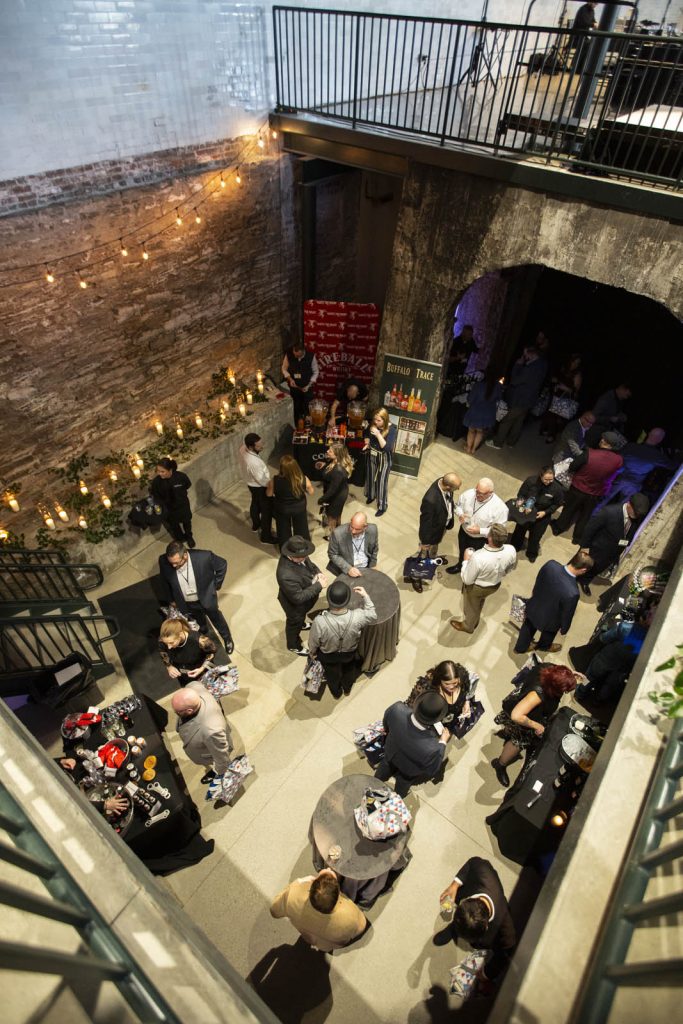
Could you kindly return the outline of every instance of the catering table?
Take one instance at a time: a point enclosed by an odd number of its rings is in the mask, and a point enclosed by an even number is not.
[[[213,841],[207,841],[200,835],[201,819],[198,810],[187,792],[183,776],[175,760],[166,748],[161,733],[168,720],[168,713],[159,705],[142,694],[142,707],[134,712],[132,730],[135,735],[144,737],[146,742],[140,755],[132,759],[141,772],[143,760],[153,754],[157,759],[155,781],[170,792],[169,799],[164,799],[152,791],[152,796],[159,800],[162,810],[168,809],[170,813],[165,819],[147,827],[140,811],[136,808],[123,840],[154,874],[166,874],[198,862],[213,851]],[[100,725],[96,725],[87,738],[65,742],[65,756],[72,757],[77,746],[94,751],[107,742]],[[125,764],[114,781],[124,784],[130,779]],[[137,784],[146,789],[148,784],[139,778]]]
[[[312,481],[323,480],[323,471],[315,468],[315,462],[326,462],[326,454],[330,441],[324,437],[321,441],[292,444],[292,454],[304,474]],[[365,483],[366,457],[363,451],[364,439],[346,437],[344,442],[355,464],[350,480],[351,485],[363,487]],[[335,438],[334,444],[339,442],[340,438]],[[296,437],[303,436],[297,432]]]
[[[366,789],[370,786],[391,789],[387,783],[381,783],[366,774],[354,774],[345,776],[331,784],[321,796],[313,814],[309,833],[313,847],[313,860],[317,870],[325,866],[333,868],[339,876],[341,891],[355,902],[371,903],[392,884],[393,879],[407,866],[410,856],[407,846],[409,833],[405,832],[386,840],[374,841],[364,837],[355,822],[354,808],[359,805]],[[335,861],[328,860],[328,850],[335,845],[341,847],[341,857]]]
[[[586,777],[579,768],[570,768],[563,759],[560,750],[561,741],[570,730],[570,723],[576,711],[563,706],[551,720],[544,735],[542,744],[528,755],[523,768],[513,786],[508,790],[500,807],[486,819],[504,856],[520,864],[526,863],[533,850],[538,847],[539,840],[549,818],[559,800],[564,808],[568,790],[581,788]],[[563,830],[559,829],[552,838],[560,840]],[[562,778],[562,787],[555,787],[555,780]]]
[[[394,659],[399,638],[400,616],[401,609],[399,588],[391,578],[377,569],[363,569],[361,577],[351,577],[346,574],[340,574],[337,578],[352,587],[362,585],[375,605],[378,621],[363,628],[358,648],[358,653],[362,659],[361,672],[375,672],[383,662]],[[362,598],[352,591],[350,609],[362,607]]]

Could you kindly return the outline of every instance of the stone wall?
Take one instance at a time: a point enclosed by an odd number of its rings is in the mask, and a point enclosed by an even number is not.
[[[660,302],[679,318],[683,312],[683,266],[680,259],[680,226],[667,221],[520,188],[453,171],[413,163],[405,181],[393,252],[392,272],[380,334],[380,350],[441,362],[455,307],[473,281],[500,268],[541,264],[603,284],[613,285]]]

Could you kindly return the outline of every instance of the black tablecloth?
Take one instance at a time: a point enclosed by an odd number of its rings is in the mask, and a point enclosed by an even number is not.
[[[165,746],[161,733],[168,720],[168,715],[164,709],[149,698],[142,696],[143,706],[134,713],[132,726],[128,734],[146,738],[140,755],[132,759],[142,774],[144,760],[152,754],[157,758],[155,781],[170,792],[170,799],[164,799],[155,793],[150,794],[161,803],[160,811],[167,809],[171,812],[166,819],[146,828],[141,811],[135,809],[132,820],[123,840],[154,874],[167,874],[199,861],[213,851],[213,841],[207,841],[200,835],[201,819],[197,808],[187,792],[184,779],[178,765]],[[73,747],[81,746],[94,751],[107,741],[97,725],[86,740],[77,740],[65,754],[73,756]],[[130,779],[125,764],[113,781],[124,784]],[[135,783],[147,790],[147,783],[140,777]]]
[[[570,723],[575,712],[566,706],[560,709],[548,725],[542,743],[535,753],[531,752],[515,783],[507,793],[500,807],[486,820],[497,839],[501,853],[520,864],[525,863],[546,824],[558,797],[558,790],[553,786],[561,767],[567,767],[560,753],[560,745],[563,738],[570,730]],[[582,777],[582,773],[577,769],[568,769],[567,773]],[[543,783],[538,793],[534,788],[537,782]]]
[[[323,471],[316,468],[314,463],[320,461],[325,462],[329,443],[326,439],[321,442],[313,444],[292,444],[292,454],[302,471],[310,480],[317,481],[323,479]],[[366,457],[363,451],[364,440],[358,439],[347,439],[346,446],[355,464],[350,480],[351,484],[361,487],[365,485]]]
[[[357,902],[370,903],[391,884],[392,879],[402,871],[409,859],[407,848],[409,832],[381,841],[369,840],[362,835],[355,821],[354,808],[359,805],[366,788],[375,784],[391,789],[385,782],[377,784],[373,778],[364,774],[347,775],[334,782],[324,791],[315,809],[311,823],[310,836],[313,846],[313,861],[318,871],[324,866],[333,868],[340,877],[340,886],[345,895]],[[327,853],[332,845],[341,846],[341,858],[335,862],[328,861]]]
[[[362,662],[361,670],[365,672],[375,671],[383,662],[394,660],[399,637],[400,617],[400,593],[396,584],[390,577],[376,569],[362,569],[362,577],[356,578],[343,574],[336,578],[345,582],[352,588],[359,585],[364,587],[375,606],[377,617],[376,623],[363,627],[358,649]],[[350,608],[362,607],[362,600],[360,596],[352,592]]]

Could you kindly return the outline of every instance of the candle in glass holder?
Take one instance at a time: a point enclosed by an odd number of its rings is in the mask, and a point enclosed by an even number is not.
[[[46,527],[50,530],[55,530],[56,528],[55,522],[49,510],[45,505],[39,504],[38,509],[44,521]]]
[[[18,501],[13,493],[8,493],[7,497],[7,501],[10,508],[13,512],[17,512],[21,509]]]
[[[203,426],[203,421],[202,417],[198,412],[195,417],[195,423],[198,429],[201,430]]]
[[[155,429],[158,435],[161,436],[163,435],[164,431],[163,423],[158,419],[154,424]]]
[[[79,488],[82,495],[86,495],[88,492],[88,488],[85,482],[81,479],[80,481],[79,479]]]
[[[111,508],[111,499],[107,495],[107,494],[103,492],[101,498],[103,506],[107,509]]]
[[[134,477],[139,480],[141,477],[141,468],[134,461],[131,465],[131,470]]]
[[[68,522],[69,517],[67,512],[59,502],[55,502],[55,510],[60,520],[64,522]]]
[[[232,368],[229,368],[227,376],[230,383],[233,387],[236,385],[236,377],[234,372]]]
[[[223,423],[226,421],[226,413],[224,409],[225,408],[221,408],[219,412],[220,422]]]
[[[264,385],[263,381],[258,381],[257,387],[260,394],[264,394]]]
[[[137,452],[134,456],[134,460],[137,465],[140,469],[144,468],[144,461]]]
[[[184,436],[182,427],[180,423],[178,422],[176,426],[176,434],[178,438],[182,440]]]
[[[241,402],[238,407],[239,412],[242,417],[246,417],[246,405],[242,402]]]
[[[223,400],[222,405],[222,407],[226,414],[228,413],[230,409],[230,405],[228,400]]]
[[[257,370],[256,378],[258,383],[261,383],[263,380],[263,374],[261,370]]]
[[[8,531],[3,527],[0,527],[0,542],[4,542],[8,539],[9,535]]]
[[[112,469],[109,473],[109,478],[112,483],[116,483],[118,480],[118,475],[116,470]]]
[[[85,515],[81,514],[78,519],[78,526],[83,530],[87,529],[87,521],[84,516]]]
[[[247,390],[246,395],[246,400],[248,405],[252,405],[253,403],[253,396],[251,392]]]

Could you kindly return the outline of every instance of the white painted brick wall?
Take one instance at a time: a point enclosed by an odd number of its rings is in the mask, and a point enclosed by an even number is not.
[[[274,94],[271,30],[272,3],[239,3],[220,0],[0,0],[0,180],[224,138],[233,138],[252,131],[266,116]],[[481,17],[482,0],[337,0],[336,9],[470,19]],[[528,6],[526,0],[490,0],[488,21],[522,22]],[[531,21],[536,24],[555,25],[564,5],[556,0],[537,0]],[[665,0],[647,0],[640,4],[641,17],[662,18]],[[671,5],[669,20],[681,18],[680,0]],[[570,16],[579,6],[574,1],[566,6]],[[326,4],[301,4],[313,10]]]

